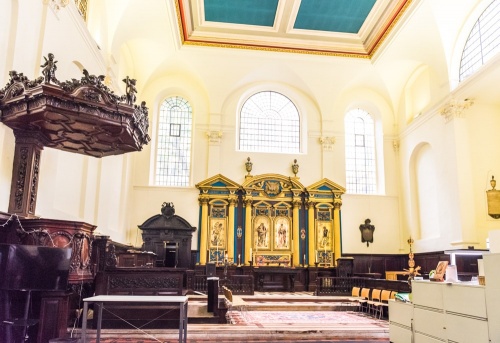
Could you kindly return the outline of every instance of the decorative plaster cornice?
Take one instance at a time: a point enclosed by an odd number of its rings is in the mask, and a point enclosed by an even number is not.
[[[321,137],[320,136],[319,141],[322,145],[323,150],[328,151],[334,150],[333,149],[333,145],[335,144],[336,140],[336,138],[334,137]]]
[[[392,143],[393,143],[393,149],[396,153],[399,152],[400,145],[400,141],[398,139],[394,139]]]
[[[221,139],[223,135],[224,134],[220,131],[208,131],[207,130],[206,135],[210,143],[220,144],[221,143]]]
[[[42,0],[44,4],[48,5],[56,12],[57,12],[62,8],[66,7],[69,3],[69,0]]]
[[[465,115],[464,111],[474,104],[474,100],[467,98],[463,100],[457,100],[453,98],[448,101],[445,105],[443,109],[441,109],[440,114],[445,118],[446,122],[448,122],[455,118],[463,118]]]

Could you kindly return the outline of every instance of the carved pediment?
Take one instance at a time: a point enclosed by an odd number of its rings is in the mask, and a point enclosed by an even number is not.
[[[218,174],[214,176],[199,183],[195,185],[202,193],[209,193],[215,191],[225,190],[229,193],[235,193],[240,187],[240,185],[226,177],[221,174]]]
[[[194,231],[197,229],[192,226],[183,218],[175,214],[173,203],[167,203],[167,202],[162,205],[161,214],[155,215],[146,220],[143,224],[137,226],[142,230],[177,230]]]
[[[308,192],[326,192],[341,193],[341,194],[345,193],[346,189],[343,187],[326,178],[323,179],[307,187]]]
[[[277,174],[264,174],[246,179],[241,188],[248,190],[250,189],[258,191],[270,197],[275,197],[284,191],[291,191],[304,190],[304,186],[296,179]]]

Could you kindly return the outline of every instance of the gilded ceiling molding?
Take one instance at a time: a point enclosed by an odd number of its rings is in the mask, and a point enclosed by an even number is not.
[[[378,50],[388,36],[392,31],[395,25],[397,24],[412,2],[412,0],[406,0],[399,10],[397,10],[397,14],[394,19],[390,23],[389,27],[386,29],[370,52],[368,58],[370,58],[371,59]]]
[[[270,47],[266,46],[248,45],[244,45],[224,43],[205,42],[190,40],[185,40],[184,34],[182,37],[183,40],[182,45],[199,46],[213,47],[220,48],[227,48],[249,50],[253,50],[273,52],[280,52],[313,55],[355,58],[368,59],[372,58],[368,55],[363,53],[346,53],[331,51],[317,50],[305,49],[283,48]]]
[[[214,144],[219,144],[221,143],[221,139],[223,135],[224,134],[220,131],[208,131],[207,130],[206,135],[209,141],[209,143]]]
[[[367,39],[371,42],[362,42],[363,47],[363,51],[357,52],[349,52],[325,48],[305,47],[299,47],[269,46],[264,43],[259,43],[255,41],[251,41],[239,43],[229,42],[219,42],[214,37],[211,41],[209,37],[196,39],[190,36],[196,30],[189,26],[192,15],[189,9],[184,8],[187,6],[181,4],[181,0],[174,0],[177,19],[177,23],[180,34],[181,45],[201,46],[221,48],[227,48],[276,52],[294,53],[299,54],[328,56],[354,58],[371,59],[392,31],[395,26],[413,2],[413,0],[397,0],[395,5],[391,9],[381,26],[381,31],[375,37]]]
[[[323,150],[326,151],[332,151],[333,149],[333,145],[335,144],[336,140],[336,138],[334,137],[321,137],[320,136],[319,141],[322,145]]]
[[[465,118],[465,111],[474,104],[474,100],[467,98],[463,100],[457,100],[453,98],[447,102],[444,107],[439,113],[445,118],[446,124],[455,118]]]

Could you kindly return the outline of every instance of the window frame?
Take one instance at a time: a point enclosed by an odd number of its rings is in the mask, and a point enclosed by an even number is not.
[[[500,29],[498,29],[500,25],[500,0],[492,0],[481,13],[478,17],[468,35],[461,54],[458,72],[459,82],[462,82],[474,74],[484,65],[500,52]],[[484,48],[484,42],[487,42],[494,47],[489,50]],[[493,33],[490,37],[487,33],[492,31]],[[476,60],[471,59],[476,55]],[[472,39],[477,37],[476,41]],[[488,32],[488,25],[490,30]]]
[[[239,109],[238,116],[238,131],[236,145],[237,151],[248,152],[265,153],[297,154],[301,152],[303,143],[302,140],[302,117],[298,107],[290,97],[281,92],[274,90],[265,89],[251,93],[242,103]],[[279,134],[273,138],[279,137],[280,141],[271,138],[258,141],[267,145],[253,145],[253,149],[247,141],[251,141],[252,136],[260,137],[266,128],[271,129],[274,122],[284,123],[283,115],[296,115],[296,118],[291,118],[286,122],[292,130],[280,127]],[[251,108],[253,99],[258,99],[267,94],[273,94],[276,96],[271,98],[271,107],[264,104],[263,109],[252,117],[247,116],[252,113],[243,113]],[[287,102],[282,108],[293,106],[291,111],[283,113],[272,113],[277,117],[273,118],[269,118],[269,113],[264,113],[273,111],[272,101],[276,99]],[[245,124],[251,124],[257,127],[252,135],[245,132],[253,129]],[[282,132],[292,132],[296,135],[283,136]],[[295,150],[287,149],[292,143]],[[282,138],[289,138],[288,142]],[[245,122],[253,120],[254,123]],[[266,119],[267,121],[261,120]]]
[[[179,95],[171,95],[164,98],[159,105],[156,133],[155,160],[153,176],[153,185],[161,187],[178,187],[183,188],[191,186],[192,172],[193,146],[193,108],[190,101],[186,97]],[[183,111],[188,111],[188,123],[166,120],[164,123],[162,120],[163,116],[162,111],[165,111],[166,117],[169,111],[175,106],[183,106],[187,107]],[[188,175],[163,175],[164,181],[160,181],[161,176],[160,163],[166,164],[163,169],[176,168],[169,165],[169,157],[182,160],[174,163],[187,165],[187,167],[181,169]],[[170,155],[164,155],[166,158],[165,162],[161,160],[160,151],[162,149],[172,151],[172,149],[167,149],[168,144],[187,145],[186,150],[178,149],[174,150],[180,154],[176,156]],[[169,142],[168,140],[162,144],[161,133],[162,129],[167,137],[175,137],[177,142]],[[189,125],[188,137],[183,136],[183,132],[182,125]],[[177,127],[179,135],[172,135],[172,131],[173,127]],[[168,102],[175,98],[175,103],[170,105],[170,108],[167,108]],[[180,156],[183,150],[185,155]],[[169,180],[169,178],[174,178],[174,180]],[[164,124],[165,128],[161,129]],[[185,157],[183,161],[181,157]]]
[[[378,194],[379,183],[378,176],[377,150],[376,133],[376,124],[374,116],[365,109],[357,107],[347,111],[344,118],[345,140],[345,161],[346,183],[346,192],[350,194],[356,194],[373,195]],[[358,120],[363,120],[363,134],[357,131],[356,124]],[[370,121],[368,128],[365,122],[368,117]],[[360,137],[363,138],[360,146]],[[351,125],[352,129],[347,126]],[[359,154],[363,155],[361,158]]]

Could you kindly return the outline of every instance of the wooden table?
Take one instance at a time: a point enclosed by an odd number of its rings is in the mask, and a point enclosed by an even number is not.
[[[187,343],[187,316],[188,296],[145,296],[123,295],[100,295],[83,299],[84,305],[83,312],[82,331],[82,335],[81,339],[82,343],[87,343],[86,338],[88,304],[92,303],[97,306],[97,311],[94,307],[94,319],[97,315],[97,324],[96,343],[100,343],[100,335],[102,320],[102,310],[105,304],[110,303],[121,303],[121,305],[126,304],[127,307],[134,308],[140,308],[148,304],[147,308],[151,308],[151,304],[154,304],[154,307],[160,309],[168,309],[179,308],[180,312],[179,321],[179,343]]]
[[[293,292],[295,291],[295,278],[298,272],[295,268],[281,267],[256,267],[252,269],[256,277],[256,287],[257,291],[266,291],[275,290]]]
[[[402,271],[387,271],[385,272],[386,276],[386,280],[398,280],[398,275],[408,275],[408,272]]]

